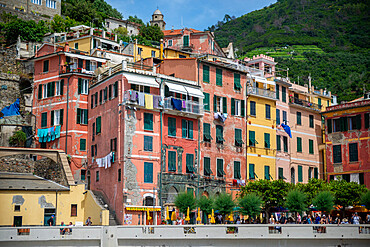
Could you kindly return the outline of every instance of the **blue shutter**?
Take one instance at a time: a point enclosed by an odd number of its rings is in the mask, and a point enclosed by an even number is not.
[[[144,183],[153,183],[153,163],[145,162],[144,163]]]
[[[276,124],[279,125],[280,125],[281,121],[280,123],[280,110],[278,109],[276,109]]]
[[[268,166],[263,167],[266,168],[264,170],[265,174],[264,175],[266,176],[264,176],[266,180],[270,180],[270,167]]]
[[[189,119],[188,124],[188,136],[189,134],[188,138],[190,139],[193,139],[193,121],[190,121]]]
[[[249,179],[255,179],[255,167],[254,166],[256,165],[252,164],[249,164]]]
[[[182,138],[187,138],[187,121],[183,119],[182,120]]]

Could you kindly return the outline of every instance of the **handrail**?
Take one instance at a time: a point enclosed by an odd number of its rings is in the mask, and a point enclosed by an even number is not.
[[[176,99],[182,101],[182,109],[178,111],[185,112],[199,115],[203,115],[203,103],[187,100]],[[164,99],[164,109],[177,110],[173,107],[172,102],[172,98],[175,99],[177,98],[171,96]]]
[[[265,89],[261,88],[254,87],[252,86],[248,86],[247,89],[247,93],[250,94],[262,96],[267,97],[272,99],[276,99],[276,95],[275,91]]]
[[[299,105],[305,107],[310,108],[316,111],[320,111],[322,109],[322,105],[317,105],[319,104],[313,103],[302,99],[296,98],[298,97],[289,96],[289,102],[290,104]]]

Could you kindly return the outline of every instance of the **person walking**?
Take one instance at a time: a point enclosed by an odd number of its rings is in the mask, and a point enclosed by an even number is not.
[[[85,224],[87,226],[91,226],[92,224],[91,217],[89,216],[86,221]]]
[[[356,212],[353,217],[352,222],[353,220],[353,224],[360,224],[361,218],[362,217],[359,217],[357,212]]]

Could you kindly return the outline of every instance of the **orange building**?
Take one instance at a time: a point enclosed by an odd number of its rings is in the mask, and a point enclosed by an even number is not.
[[[32,112],[35,116],[37,133],[36,146],[41,148],[58,149],[63,149],[70,156],[71,166],[75,181],[84,181],[86,173],[87,153],[88,93],[89,80],[93,77],[94,70],[106,63],[106,59],[93,57],[79,52],[77,53],[67,45],[63,47],[44,43],[39,49],[36,56],[33,58],[35,70],[34,75],[34,92]]]

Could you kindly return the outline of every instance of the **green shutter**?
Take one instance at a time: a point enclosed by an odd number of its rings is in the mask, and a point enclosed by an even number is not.
[[[101,132],[101,116],[99,116],[98,118],[97,116],[96,123],[96,134],[102,133]]]
[[[183,119],[182,120],[182,138],[187,138],[187,121]]]
[[[117,80],[114,84],[114,97],[118,97],[118,82]]]
[[[314,178],[317,179],[318,179],[318,168],[314,168]]]
[[[285,102],[286,102],[286,87],[282,87],[282,101]]]
[[[298,165],[298,182],[303,182],[303,181],[302,166],[300,165]]]
[[[231,115],[233,115],[234,117],[235,113],[235,99],[233,98],[231,98]]]
[[[234,89],[236,90],[240,90],[242,87],[240,83],[240,74],[234,73]]]
[[[174,118],[169,117],[168,120],[168,135],[171,136],[175,137],[176,135],[176,119]]]
[[[276,147],[277,151],[281,151],[281,139],[280,135],[276,135]]]
[[[174,151],[168,151],[168,171],[172,171],[175,172],[176,170],[176,152]]]
[[[361,115],[359,114],[360,115],[356,115],[356,127],[359,131],[361,128]]]
[[[82,88],[82,79],[80,78],[78,78],[78,94],[81,94]]]
[[[241,100],[241,116],[244,117],[245,115],[245,100]]]
[[[250,115],[252,116],[256,116],[256,103],[253,101],[251,101],[250,104]]]
[[[370,115],[369,113],[365,113],[365,129],[368,129],[370,124],[370,123],[369,119]]]
[[[309,126],[310,128],[314,128],[314,116],[313,115],[309,115]]]
[[[42,94],[43,86],[41,83],[38,87],[38,99],[42,99]]]
[[[51,83],[47,83],[47,97],[51,97]]]
[[[240,162],[238,161],[234,161],[234,179],[241,179],[240,166]]]
[[[347,131],[348,129],[348,121],[347,117],[341,117],[340,120],[341,131]]]
[[[41,128],[47,127],[47,112],[45,112],[41,114]]]
[[[83,124],[88,124],[88,110],[86,109],[82,110],[84,111],[84,115]]]
[[[188,137],[189,139],[193,139],[193,121],[190,121],[189,119],[188,124]]]
[[[193,173],[194,171],[193,172],[193,167],[194,155],[192,154],[186,154],[186,172],[189,173]]]
[[[276,124],[279,125],[280,125],[280,110],[278,109],[276,109]]]
[[[266,180],[270,180],[270,167],[268,166],[264,166],[264,176]]]
[[[223,141],[225,141],[223,137],[223,127],[220,125],[216,125],[216,142],[219,143],[223,143]]]
[[[214,109],[213,107],[215,113],[216,111],[217,113],[217,97],[218,96],[214,95],[213,101]]]
[[[310,154],[314,154],[314,141],[310,139],[309,140],[309,152]]]
[[[297,125],[301,125],[302,124],[301,121],[301,112],[297,112]]]
[[[183,37],[183,43],[185,44],[182,44],[186,47],[189,46],[189,37],[190,36],[186,35],[184,36]]]
[[[332,119],[327,119],[327,121],[328,133],[332,133]]]
[[[235,129],[235,145],[238,146],[242,146],[243,143],[242,138],[242,130],[240,129]]]
[[[276,85],[276,99],[279,99],[280,97],[279,89],[279,85]]]
[[[81,124],[81,110],[79,107],[77,110],[77,124]]]
[[[54,111],[55,110],[51,111],[51,126],[54,126]]]
[[[221,159],[217,159],[217,177],[223,177],[224,173],[225,175],[223,168],[223,160]]]
[[[204,93],[203,106],[204,104],[204,110],[209,111],[210,109],[210,97],[209,93]]]
[[[308,170],[308,179],[311,179],[312,177],[312,167],[309,167]]]
[[[216,85],[218,86],[222,86],[222,69],[220,69],[216,68]]]
[[[322,101],[321,103],[321,98],[318,98],[318,104],[320,109],[321,107],[322,103],[321,105]]]
[[[249,146],[254,146],[256,145],[255,136],[255,131],[249,131]]]
[[[279,167],[278,170],[278,179],[284,179],[284,178],[283,172],[284,174],[283,170],[284,171],[282,167]]]
[[[60,95],[63,95],[64,91],[63,93],[64,87],[64,80],[63,78],[60,82]]]
[[[284,136],[283,138],[284,152],[288,152],[288,138]]]
[[[80,151],[86,151],[86,139],[80,139]]]
[[[209,66],[205,65],[203,65],[203,82],[207,82],[208,83],[210,82],[209,73]]]
[[[265,148],[268,148],[269,150],[270,146],[270,134],[268,133],[264,133],[264,136]]]
[[[298,137],[297,138],[297,152],[302,152],[302,138]]]
[[[147,130],[152,131],[153,129],[153,114],[149,113],[144,113],[144,130]]]
[[[254,164],[249,164],[249,179],[255,179],[255,168],[254,170],[255,166]]]
[[[210,158],[208,157],[204,157],[204,176],[210,176],[211,174],[210,162]]]
[[[203,137],[204,141],[209,142],[214,138],[211,137],[210,128],[210,124],[206,123],[203,123]]]
[[[144,183],[153,183],[153,163],[145,162],[144,163]]]
[[[64,109],[61,109],[60,112],[60,125],[63,125]]]
[[[51,83],[51,96],[55,96],[55,81],[54,81],[52,82]]]
[[[227,113],[227,98],[225,97],[224,96],[222,101],[223,105],[223,113]]]

